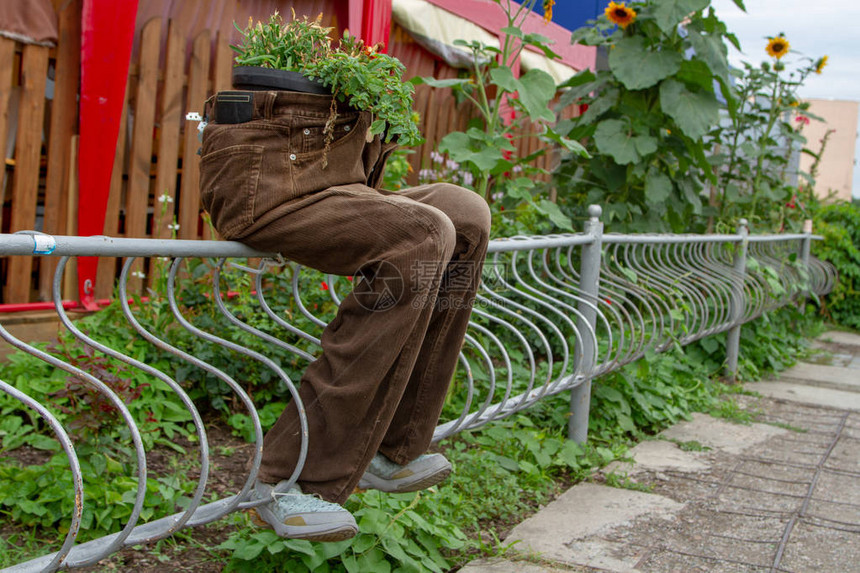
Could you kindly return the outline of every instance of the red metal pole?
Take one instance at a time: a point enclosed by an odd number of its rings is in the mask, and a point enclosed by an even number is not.
[[[106,208],[125,92],[136,19],[138,0],[84,0],[82,14],[81,83],[80,109],[78,233],[82,236],[99,235],[103,233]],[[87,309],[99,308],[93,296],[98,262],[95,257],[80,257],[77,262],[80,303]]]

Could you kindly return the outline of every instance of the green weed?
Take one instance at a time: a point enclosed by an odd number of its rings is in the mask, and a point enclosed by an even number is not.
[[[679,441],[673,440],[678,446],[682,451],[691,452],[698,452],[709,451],[713,448],[706,446],[695,440],[683,441]]]
[[[653,485],[641,483],[635,481],[625,473],[620,473],[612,472],[605,475],[605,481],[606,485],[611,487],[648,493],[652,493],[654,489]]]

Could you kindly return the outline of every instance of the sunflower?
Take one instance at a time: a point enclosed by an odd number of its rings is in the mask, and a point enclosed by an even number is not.
[[[624,29],[636,20],[637,13],[631,8],[626,7],[624,2],[618,3],[611,1],[605,10],[605,14],[609,20]]]
[[[544,19],[547,24],[552,20],[553,14],[553,7],[555,3],[555,0],[543,0]]]
[[[816,62],[815,69],[815,73],[817,74],[821,74],[824,67],[827,65],[828,61],[828,56],[826,55],[822,57]]]
[[[789,42],[781,35],[777,37],[770,38],[766,47],[767,53],[772,57],[776,58],[777,60],[784,56],[789,50],[790,46]]]

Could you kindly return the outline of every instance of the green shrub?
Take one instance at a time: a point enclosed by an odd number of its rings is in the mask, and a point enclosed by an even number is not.
[[[856,204],[840,203],[823,207],[816,215],[814,229],[816,233],[822,235],[825,240],[813,242],[813,253],[818,257],[833,264],[837,269],[839,277],[834,289],[823,301],[823,312],[835,322],[854,329],[860,329],[860,207]]]

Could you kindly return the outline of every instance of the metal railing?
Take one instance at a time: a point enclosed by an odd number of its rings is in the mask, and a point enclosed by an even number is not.
[[[737,371],[740,326],[770,310],[832,289],[836,276],[832,266],[809,256],[810,234],[749,236],[744,221],[735,235],[603,235],[598,207],[592,207],[583,233],[493,240],[452,390],[464,405],[437,426],[435,441],[519,412],[545,397],[571,390],[570,438],[586,441],[591,381],[647,354],[728,331],[726,366],[729,377]],[[74,503],[70,526],[59,551],[2,570],[6,572],[51,571],[90,565],[123,548],[164,538],[184,527],[204,524],[263,502],[248,500],[260,463],[263,433],[255,404],[242,386],[223,370],[169,343],[163,333],[149,330],[137,318],[141,305],[129,302],[129,284],[142,257],[167,268],[163,292],[152,292],[152,297],[165,297],[176,323],[192,335],[261,363],[285,384],[303,425],[302,448],[293,480],[300,474],[308,448],[307,423],[295,383],[280,364],[264,353],[208,332],[192,323],[178,297],[187,259],[202,262],[212,278],[209,294],[225,323],[266,342],[274,351],[304,361],[313,361],[328,314],[316,312],[308,298],[308,279],[320,286],[318,276],[271,253],[262,253],[233,242],[64,237],[21,233],[0,236],[0,255],[60,257],[53,285],[55,309],[62,323],[78,341],[164,382],[191,416],[199,447],[199,479],[184,511],[139,524],[147,483],[147,456],[136,420],[116,392],[96,376],[14,337],[0,323],[0,336],[12,345],[72,375],[107,399],[119,412],[135,451],[137,485],[132,513],[121,531],[77,545],[85,499],[85,482],[70,434],[47,407],[1,379],[0,389],[40,416],[54,433],[68,459],[73,479]],[[210,461],[206,430],[198,409],[187,394],[183,382],[87,335],[69,318],[59,295],[66,262],[79,256],[124,257],[117,296],[128,324],[141,338],[226,384],[251,418],[255,443],[253,464],[239,492],[204,504]],[[270,320],[271,329],[249,325],[236,315],[222,287],[238,275],[250,282],[257,309]],[[348,284],[333,276],[323,278],[329,301],[339,304],[338,290]],[[283,285],[288,285],[295,315],[283,309]],[[259,259],[254,265],[243,259]]]

